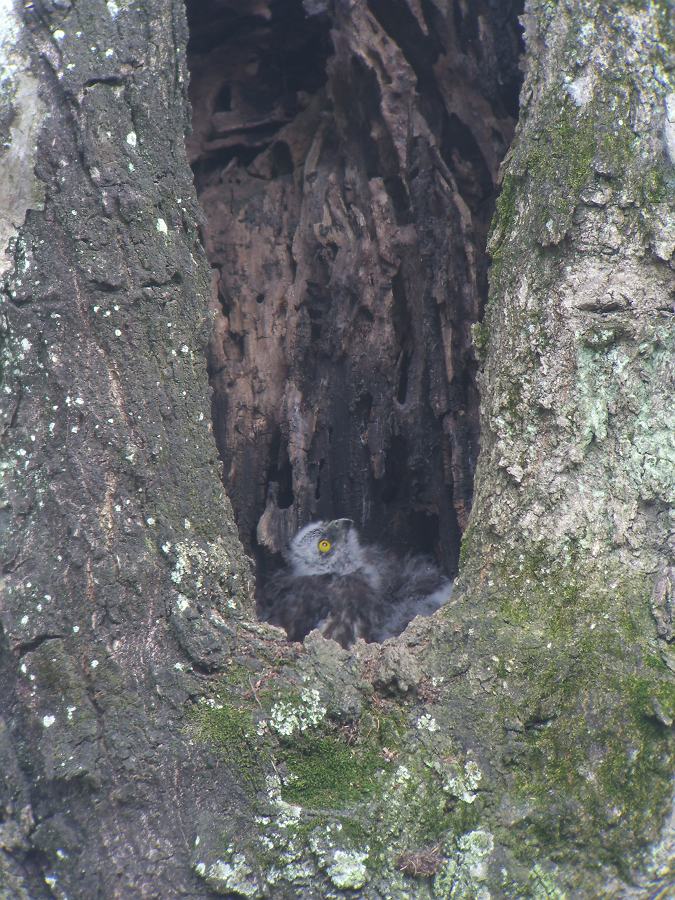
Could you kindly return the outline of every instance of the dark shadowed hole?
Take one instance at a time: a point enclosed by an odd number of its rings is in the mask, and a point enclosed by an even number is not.
[[[470,130],[457,115],[444,116],[442,128],[441,152],[450,169],[454,171],[463,197],[470,200],[472,208],[480,208],[484,202],[494,195],[494,186],[487,166],[476,141]]]
[[[367,428],[369,423],[373,404],[373,398],[371,393],[367,391],[359,396],[354,410],[355,416],[360,423],[363,430]]]
[[[232,97],[231,87],[227,84],[223,84],[215,100],[215,109],[219,111],[228,111],[231,109]]]
[[[294,168],[291,153],[289,147],[285,142],[276,142],[272,148],[272,177],[279,177],[292,174]]]
[[[385,504],[391,504],[405,488],[407,480],[408,454],[406,440],[401,436],[394,436],[386,456],[385,472],[380,491],[380,499]]]
[[[396,398],[399,404],[403,405],[406,401],[408,386],[408,382],[410,362],[410,355],[408,351],[404,350],[401,356],[401,360],[399,366],[399,378]]]
[[[276,485],[277,504],[280,509],[287,509],[292,505],[294,498],[292,484],[292,470],[288,456],[287,446],[282,437],[281,431],[277,430],[273,438],[270,450],[270,464],[267,476],[267,483]]]

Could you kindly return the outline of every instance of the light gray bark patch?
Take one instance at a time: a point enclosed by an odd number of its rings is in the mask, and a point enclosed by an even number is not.
[[[6,254],[9,242],[17,233],[29,209],[43,209],[44,187],[34,174],[38,134],[45,110],[38,94],[38,79],[32,74],[17,42],[18,24],[10,3],[6,0],[0,2],[0,209],[4,210],[0,222],[0,275],[12,265]]]

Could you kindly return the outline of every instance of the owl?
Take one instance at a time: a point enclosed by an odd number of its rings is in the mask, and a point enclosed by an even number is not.
[[[263,618],[286,629],[289,640],[301,641],[313,628],[347,648],[360,638],[368,642],[381,641],[400,633],[415,615],[429,615],[451,596],[452,584],[429,559],[417,556],[398,557],[384,548],[362,544],[354,523],[349,519],[309,523],[296,534],[285,553],[287,568],[271,577],[264,590],[261,605]]]

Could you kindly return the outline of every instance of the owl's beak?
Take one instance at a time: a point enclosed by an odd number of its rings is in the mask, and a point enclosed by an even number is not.
[[[333,521],[332,524],[340,533],[345,533],[351,530],[354,526],[353,520],[346,518],[342,518]]]

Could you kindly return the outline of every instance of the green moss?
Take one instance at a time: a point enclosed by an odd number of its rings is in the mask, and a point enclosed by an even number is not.
[[[635,720],[645,719],[652,720],[655,715],[655,707],[656,703],[664,715],[675,720],[675,688],[671,682],[655,679],[651,670],[645,675],[634,675],[626,679],[623,685],[626,694],[629,698],[631,710]],[[658,671],[665,674],[665,667],[662,663]]]
[[[318,872],[346,878],[336,861],[355,858],[358,880],[391,886],[391,896],[408,896],[419,885],[396,868],[400,856],[438,847],[441,867],[428,888],[439,896],[457,896],[458,873],[471,874],[465,859],[471,836],[485,834],[496,802],[514,813],[512,828],[495,831],[494,840],[516,858],[508,877],[517,878],[517,887],[504,896],[558,897],[556,858],[569,860],[570,846],[584,848],[579,861],[590,853],[601,864],[632,866],[631,856],[656,837],[674,755],[672,737],[663,723],[673,712],[672,676],[659,657],[646,598],[649,586],[638,578],[632,584],[604,568],[596,574],[582,569],[580,541],[572,541],[553,558],[543,542],[516,559],[504,555],[500,577],[492,579],[490,609],[499,611],[489,632],[474,636],[477,657],[495,662],[485,683],[487,700],[480,740],[507,721],[517,724],[499,770],[508,769],[504,794],[491,774],[476,771],[480,758],[465,754],[452,742],[452,718],[446,705],[432,710],[439,727],[432,732],[416,729],[419,712],[380,700],[348,728],[336,726],[316,698],[292,685],[257,694],[270,717],[259,735],[245,700],[200,705],[196,715],[197,734],[224,748],[223,756],[244,770],[254,759],[255,786],[266,767],[275,787],[258,800],[267,819],[254,853],[260,870],[273,872],[272,884],[304,891]],[[316,713],[306,727],[285,732],[271,726],[274,711],[282,708]]]
[[[527,158],[520,164],[538,186],[537,199],[537,217],[542,227],[551,217],[556,222],[559,218],[569,216],[578,202],[580,193],[591,176],[593,161],[597,148],[596,122],[593,117],[574,108],[569,99],[560,104],[559,98],[552,98],[549,111],[545,117],[549,127],[539,135],[538,141],[530,141]]]
[[[472,527],[470,523],[465,530],[461,542],[459,556],[459,564],[461,570],[472,554],[472,541],[473,543]]]
[[[597,859],[624,868],[630,864],[626,856],[626,848],[636,851],[655,836],[652,831],[660,807],[667,796],[673,749],[662,726],[636,710],[630,679],[620,678],[615,687],[603,691],[595,690],[587,672],[581,670],[571,679],[577,689],[558,696],[553,719],[527,734],[529,751],[521,763],[518,778],[521,793],[532,806],[529,824],[538,844],[550,855],[572,838],[590,848]]]
[[[191,727],[197,739],[207,742],[221,749],[224,761],[235,766],[240,773],[246,786],[254,793],[264,788],[264,758],[254,730],[250,710],[238,707],[222,697],[217,700],[203,702],[194,707],[190,714]]]
[[[366,750],[350,747],[338,737],[303,733],[296,736],[293,741],[279,750],[278,759],[285,764],[289,774],[282,789],[282,798],[288,802],[301,804],[309,808],[335,808],[367,797],[375,788],[378,782],[377,776],[382,767],[382,757],[371,749]]]
[[[477,828],[481,822],[483,812],[481,804],[476,802],[471,805],[465,802],[459,801],[447,811],[446,815],[437,823],[436,828],[437,835],[444,831],[457,835],[464,834]]]
[[[519,187],[516,180],[511,174],[507,174],[503,181],[501,189],[496,201],[495,210],[489,238],[489,248],[494,259],[498,254],[502,243],[511,230],[516,214],[516,204]]]
[[[625,572],[603,570],[594,572],[582,566],[577,544],[572,543],[553,560],[543,545],[513,560],[505,559],[498,577],[493,578],[491,607],[498,607],[504,626],[497,625],[489,649],[499,659],[494,669],[496,684],[509,683],[498,701],[503,720],[520,721],[523,729],[508,758],[516,784],[515,795],[526,814],[510,836],[514,853],[529,867],[533,858],[555,859],[557,852],[569,854],[570,846],[584,847],[584,854],[619,868],[635,864],[642,849],[656,839],[669,793],[669,777],[675,765],[675,747],[672,731],[665,724],[675,717],[675,687],[672,675],[659,656],[647,600],[652,587],[647,578],[627,578]]]
[[[479,360],[485,356],[487,349],[489,335],[489,331],[485,323],[477,322],[472,325],[471,330],[472,343]]]
[[[544,870],[539,864],[535,864],[530,873],[528,880],[528,886],[530,889],[533,900],[566,900],[566,894],[556,885],[555,880],[552,874]]]
[[[651,668],[639,668],[626,657],[626,646],[620,636],[608,629],[581,636],[565,648],[565,656],[532,653],[525,676],[530,693],[520,712],[527,711],[525,742],[527,750],[519,761],[516,776],[521,795],[531,807],[527,830],[538,850],[550,855],[572,840],[590,847],[599,860],[620,867],[629,865],[626,848],[636,852],[656,836],[654,831],[668,790],[668,782],[675,760],[672,736],[657,720],[654,702],[666,716],[673,712],[673,683]]]
[[[672,174],[667,171],[664,164],[661,162],[642,173],[638,185],[638,196],[640,208],[648,216],[657,205],[664,203],[668,203],[673,193],[674,181]]]
[[[377,713],[371,712],[366,712],[359,723],[359,740],[377,752],[386,747],[391,750],[399,747],[405,736],[407,728],[407,716],[406,711],[397,707],[393,704],[388,704],[385,712],[378,709]]]
[[[235,688],[250,692],[252,687],[259,675],[248,666],[234,659],[229,659],[224,673],[223,680],[227,684],[229,689]]]

